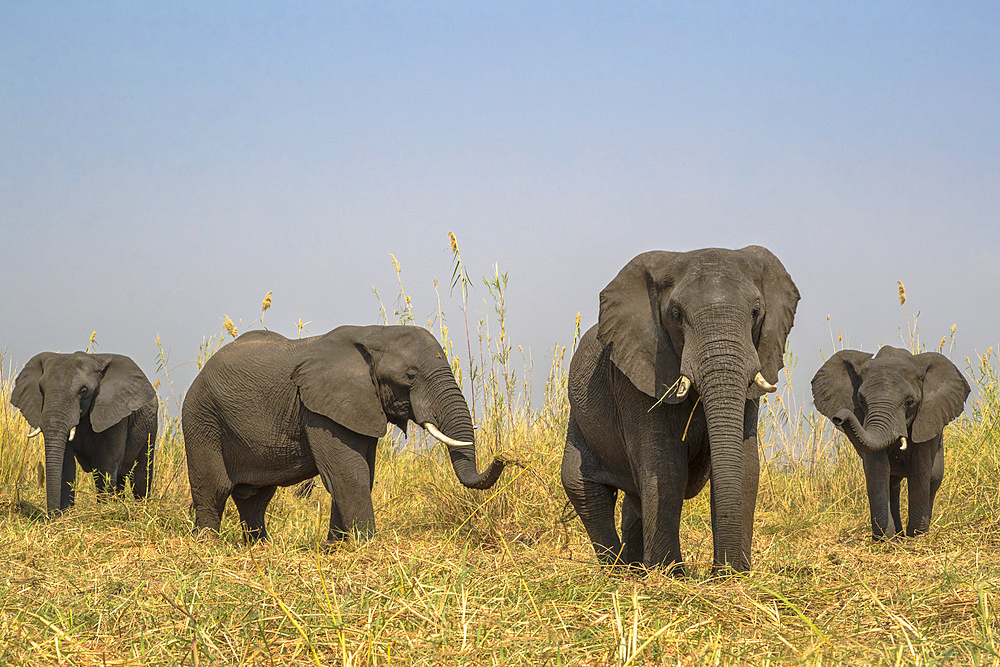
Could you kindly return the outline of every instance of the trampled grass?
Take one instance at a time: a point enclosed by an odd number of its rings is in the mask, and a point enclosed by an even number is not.
[[[558,475],[567,413],[564,372],[571,352],[556,348],[542,405],[533,407],[515,376],[501,311],[504,279],[498,272],[492,282],[500,297],[494,336],[479,322],[480,362],[457,359],[452,347],[472,349],[477,343],[454,345],[445,331],[435,331],[475,389],[481,463],[498,452],[517,461],[490,492],[461,489],[442,448],[418,430],[388,436],[380,447],[374,495],[379,534],[370,541],[325,548],[329,495],[319,486],[307,500],[280,489],[268,513],[271,542],[245,547],[231,502],[218,538],[194,539],[182,442],[175,416],[165,409],[152,497],[145,503],[116,499],[98,503],[91,481],[80,474],[77,507],[56,519],[46,519],[39,470],[41,442],[25,440],[28,427],[8,403],[13,369],[3,369],[0,390],[0,663],[105,665],[312,664],[374,665],[605,664],[997,664],[1000,660],[1000,524],[1000,388],[997,356],[991,351],[967,369],[976,388],[967,413],[946,432],[946,471],[929,536],[872,544],[860,459],[826,424],[795,408],[788,376],[762,412],[762,472],[757,510],[753,573],[722,579],[709,577],[712,544],[707,491],[685,505],[681,539],[690,574],[680,581],[658,571],[642,576],[600,570],[578,519],[568,512]],[[399,299],[397,316],[410,314],[408,299]]]

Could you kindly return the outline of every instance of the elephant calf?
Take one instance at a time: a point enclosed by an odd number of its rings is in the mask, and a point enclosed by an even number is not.
[[[970,390],[969,384],[954,364],[941,354],[931,352],[914,355],[902,349],[884,345],[875,355],[855,350],[843,350],[835,354],[821,367],[812,380],[812,391],[816,408],[846,434],[862,458],[869,501],[873,539],[882,539],[903,533],[899,504],[901,479],[908,478],[909,509],[906,536],[928,532],[934,500],[944,475],[943,428],[960,415]]]
[[[125,490],[125,478],[131,478],[133,493],[136,498],[145,498],[151,485],[158,406],[156,394],[143,372],[130,357],[116,354],[59,353],[43,352],[32,358],[18,375],[10,400],[35,430],[31,435],[44,434],[47,508],[50,513],[68,509],[74,502],[73,484],[76,473],[76,461],[87,472],[93,472],[98,492]]]
[[[505,464],[496,458],[482,474],[477,472],[474,430],[469,409],[439,342],[426,330],[415,326],[344,326],[320,336],[293,341],[270,331],[247,332],[212,356],[192,384],[183,404],[182,419],[196,529],[218,530],[227,498],[232,495],[249,540],[265,538],[265,511],[278,486],[291,486],[319,474],[332,499],[328,540],[338,540],[349,534],[366,537],[375,531],[371,494],[377,442],[390,422],[405,430],[408,420],[420,424],[447,446],[458,481],[470,488],[487,489],[497,482]]]

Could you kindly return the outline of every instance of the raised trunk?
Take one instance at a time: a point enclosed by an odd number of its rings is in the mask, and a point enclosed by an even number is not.
[[[458,480],[466,487],[477,489],[489,489],[496,483],[505,466],[505,462],[498,458],[493,460],[482,473],[478,473],[474,428],[466,401],[448,371],[454,386],[436,393],[435,414],[441,421],[437,426],[447,436],[456,440],[472,443],[466,446],[448,446],[449,455]]]
[[[841,427],[848,438],[853,444],[865,451],[880,451],[886,449],[893,441],[888,424],[883,425],[876,420],[871,429],[866,429],[860,422],[852,411],[848,409],[842,409],[832,418],[835,425]]]

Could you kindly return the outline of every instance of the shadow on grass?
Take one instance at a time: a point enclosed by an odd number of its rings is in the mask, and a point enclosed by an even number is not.
[[[31,521],[37,522],[44,521],[47,517],[46,512],[44,509],[24,500],[17,500],[0,503],[0,514],[9,516],[14,515],[19,515]]]

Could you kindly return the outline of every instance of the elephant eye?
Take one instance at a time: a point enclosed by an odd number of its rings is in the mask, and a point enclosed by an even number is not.
[[[670,310],[670,317],[678,324],[682,323],[683,318],[683,314],[681,308],[675,305]]]
[[[760,303],[758,299],[755,303],[752,310],[752,317],[755,323],[758,319],[761,311]]]
[[[911,397],[907,397],[905,400],[905,405],[907,409],[912,408],[915,404],[915,399]]]
[[[417,375],[417,371],[414,369],[408,369],[406,372],[406,376],[408,380],[412,382],[416,379]]]
[[[85,397],[88,393],[88,387],[84,386],[80,388],[79,393],[80,397]]]

